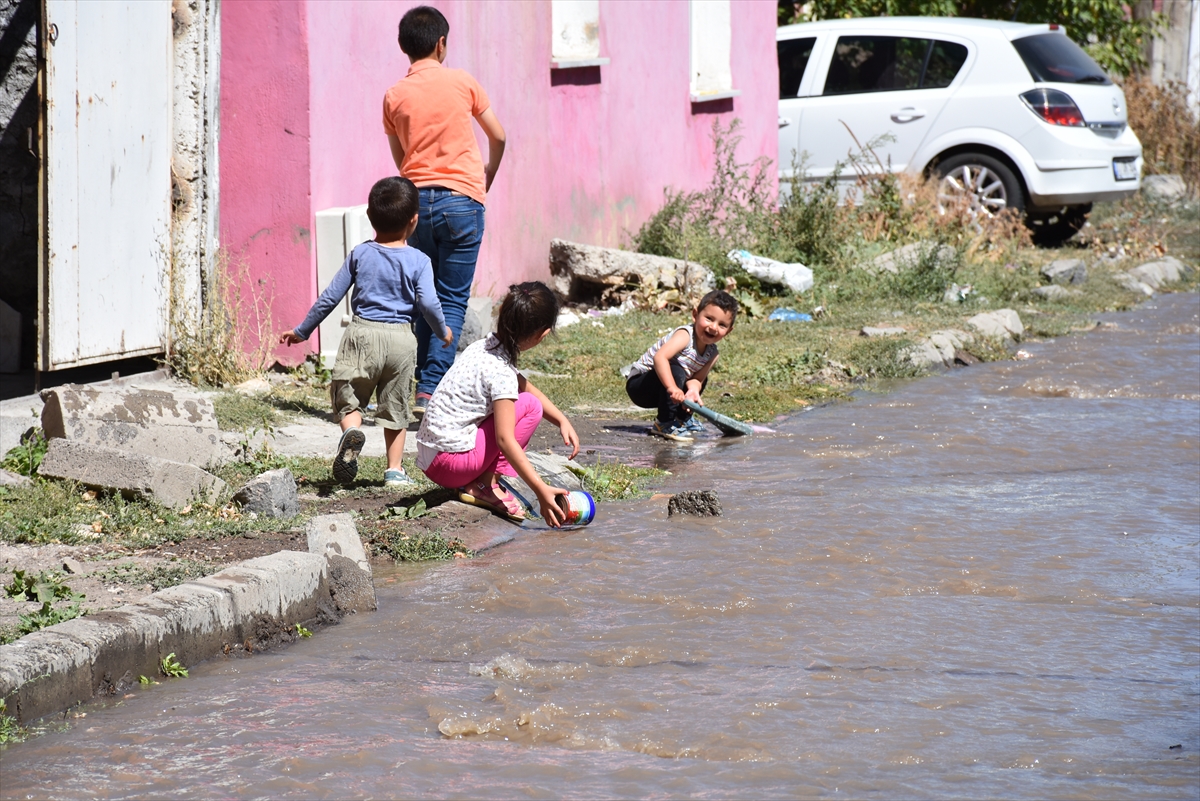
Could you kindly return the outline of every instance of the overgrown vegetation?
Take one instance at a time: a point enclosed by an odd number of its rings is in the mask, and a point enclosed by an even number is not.
[[[598,459],[596,463],[579,471],[582,486],[599,502],[629,499],[643,495],[650,484],[666,475],[663,470],[656,468],[629,466],[616,461],[604,461]]]
[[[1134,77],[1124,84],[1129,125],[1138,136],[1143,146],[1144,171],[1148,174],[1180,174],[1194,197],[1200,194],[1200,120],[1193,116],[1187,104],[1187,85],[1177,82],[1169,82],[1162,86],[1156,86],[1144,77]]]
[[[21,436],[19,445],[9,450],[0,462],[0,467],[16,474],[33,478],[47,451],[47,443],[41,428],[35,427]]]
[[[15,717],[7,714],[6,702],[0,698],[0,746],[23,742],[28,736],[28,731],[18,723]]]
[[[210,575],[220,569],[220,565],[203,561],[181,559],[170,563],[149,568],[132,563],[119,563],[97,572],[95,576],[106,583],[132,585],[149,585],[154,592],[178,585],[188,581]]]
[[[20,615],[16,629],[6,631],[0,641],[8,641],[42,629],[87,614],[82,605],[85,595],[72,591],[64,582],[64,575],[55,571],[42,571],[36,574],[30,574],[23,570],[16,569],[12,583],[5,587],[5,592],[8,597],[42,604],[39,609]]]

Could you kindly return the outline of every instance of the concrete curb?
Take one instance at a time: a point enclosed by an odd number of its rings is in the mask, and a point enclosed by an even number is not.
[[[283,551],[234,565],[208,577],[159,591],[137,603],[61,623],[0,647],[0,696],[6,703],[8,712],[24,723],[62,711],[96,696],[114,695],[136,684],[141,676],[158,677],[162,658],[172,653],[186,667],[230,651],[252,652],[295,639],[296,623],[309,627],[337,622],[343,614],[375,608],[374,588],[364,600],[358,592],[359,608],[347,608],[337,603],[338,589],[330,580],[330,565],[323,551],[317,554]],[[355,527],[338,518],[340,536],[362,549]],[[370,584],[369,570],[356,582]]]

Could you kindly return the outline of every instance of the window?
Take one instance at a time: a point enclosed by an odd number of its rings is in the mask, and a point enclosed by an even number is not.
[[[950,85],[966,60],[967,48],[959,44],[918,38],[870,36],[863,37],[846,36],[839,37],[822,94],[830,95],[928,88],[943,88]]]
[[[597,67],[609,64],[609,59],[600,57],[599,14],[599,0],[552,0],[551,6],[552,26],[552,68],[558,69],[584,67]]]
[[[777,41],[777,54],[779,74],[779,99],[795,98],[797,94],[816,41],[815,37]]]
[[[689,4],[690,24],[690,91],[692,103],[701,103],[735,97],[741,93],[732,87],[731,54],[731,15],[730,0],[691,0]]]
[[[1046,33],[1015,39],[1012,43],[1035,81],[1043,82],[1112,84],[1103,70],[1081,47],[1064,35],[1053,33]]]
[[[921,88],[944,88],[950,85],[965,62],[968,54],[967,48],[963,45],[955,43],[940,41],[935,41],[931,49]]]

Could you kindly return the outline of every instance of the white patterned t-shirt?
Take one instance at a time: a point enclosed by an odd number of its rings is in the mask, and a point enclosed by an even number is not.
[[[460,453],[475,449],[478,426],[492,414],[495,399],[518,399],[518,370],[508,360],[494,334],[467,347],[456,359],[444,376],[426,406],[426,410],[417,434],[418,466],[426,470],[439,452]]]

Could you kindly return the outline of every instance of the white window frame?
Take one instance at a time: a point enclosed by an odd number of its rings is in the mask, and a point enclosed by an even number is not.
[[[552,48],[551,69],[564,69],[603,66],[610,64],[610,58],[600,57],[599,16],[599,0],[552,0]]]
[[[701,103],[738,97],[741,92],[733,87],[731,60],[732,41],[730,0],[689,0],[690,71],[689,80],[690,98],[693,103]]]

